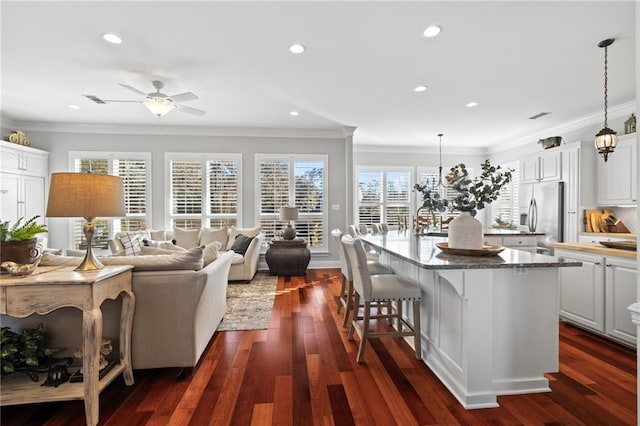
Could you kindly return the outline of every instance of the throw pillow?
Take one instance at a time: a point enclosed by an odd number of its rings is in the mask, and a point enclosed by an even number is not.
[[[229,232],[228,227],[225,226],[219,229],[215,229],[206,228],[202,229],[200,236],[200,245],[207,245],[212,242],[217,241],[221,243],[221,247],[226,247],[228,242],[228,238]]]
[[[137,256],[141,254],[141,246],[139,236],[135,234],[131,233],[126,233],[120,237],[120,241],[123,247],[126,256]]]
[[[120,238],[116,237],[108,240],[108,245],[111,252],[113,254],[123,251],[124,251],[124,248],[121,242],[120,243]]]
[[[198,246],[198,244],[200,237],[200,229],[191,230],[187,230],[179,228],[173,228],[173,236],[176,241],[176,245],[188,249]]]
[[[166,236],[165,230],[150,230],[148,231],[151,240],[163,241],[168,239]]]
[[[218,241],[214,241],[204,246],[203,247],[204,266],[206,266],[217,259],[218,255],[218,252],[221,247],[221,243]]]
[[[251,237],[241,234],[236,236],[235,240],[230,249],[239,254],[244,256],[250,244],[254,237]]]
[[[237,228],[234,226],[232,226],[228,239],[227,250],[231,250],[231,247],[234,243],[237,235],[244,235],[250,237],[255,237],[259,234],[261,230],[261,225],[254,228]]]

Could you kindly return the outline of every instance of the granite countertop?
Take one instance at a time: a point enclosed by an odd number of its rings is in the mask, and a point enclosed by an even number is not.
[[[473,256],[445,254],[435,244],[439,242],[447,242],[446,238],[413,235],[410,231],[390,231],[385,234],[363,236],[359,237],[366,243],[392,255],[397,256],[424,269],[484,269],[507,268],[528,268],[551,267],[581,266],[581,262],[570,260],[565,260],[550,256],[506,248],[496,256]]]
[[[597,243],[565,243],[558,242],[549,244],[552,248],[580,251],[604,255],[605,256],[615,256],[635,259],[637,256],[637,251],[618,249],[605,247]]]
[[[483,230],[483,236],[543,236],[546,234],[542,232],[532,232],[515,230],[505,229],[487,229]],[[421,234],[422,236],[439,237],[445,237],[448,235],[447,231],[426,231]]]

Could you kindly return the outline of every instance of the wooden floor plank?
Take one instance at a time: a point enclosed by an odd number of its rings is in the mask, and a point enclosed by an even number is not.
[[[497,408],[465,410],[425,364],[415,358],[413,351],[404,340],[395,338],[373,339],[367,347],[364,364],[355,363],[355,355],[359,341],[347,341],[348,327],[342,327],[342,315],[336,312],[341,281],[339,269],[309,270],[306,276],[278,277],[272,315],[268,330],[217,332],[191,375],[178,376],[179,369],[140,370],[134,372],[135,384],[128,388],[120,377],[104,390],[100,397],[100,425],[264,425],[404,425],[408,424],[469,425],[473,424],[510,425],[532,424],[559,425],[602,424],[637,425],[636,380],[636,351],[560,322],[559,371],[547,374],[552,391],[538,394],[499,396]],[[85,420],[82,400],[0,408],[2,425],[82,426]],[[385,320],[374,324],[379,328],[388,327]]]

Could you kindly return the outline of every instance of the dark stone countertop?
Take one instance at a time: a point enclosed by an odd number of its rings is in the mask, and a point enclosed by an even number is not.
[[[363,236],[359,237],[369,245],[382,251],[401,258],[414,264],[424,269],[484,269],[507,268],[531,268],[581,266],[582,262],[571,260],[566,260],[547,255],[535,254],[525,251],[506,248],[496,256],[475,256],[446,254],[435,245],[439,242],[447,242],[446,238],[413,235],[410,231],[390,231],[385,234]]]

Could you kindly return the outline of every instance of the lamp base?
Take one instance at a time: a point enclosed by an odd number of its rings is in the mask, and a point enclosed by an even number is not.
[[[282,238],[286,240],[291,240],[295,239],[296,235],[296,230],[290,224],[284,229]]]
[[[83,229],[84,234],[87,241],[87,248],[85,256],[83,260],[79,266],[74,271],[93,271],[102,269],[104,266],[94,255],[92,249],[92,241],[95,231],[95,226],[93,222],[94,218],[90,217],[87,217]]]

